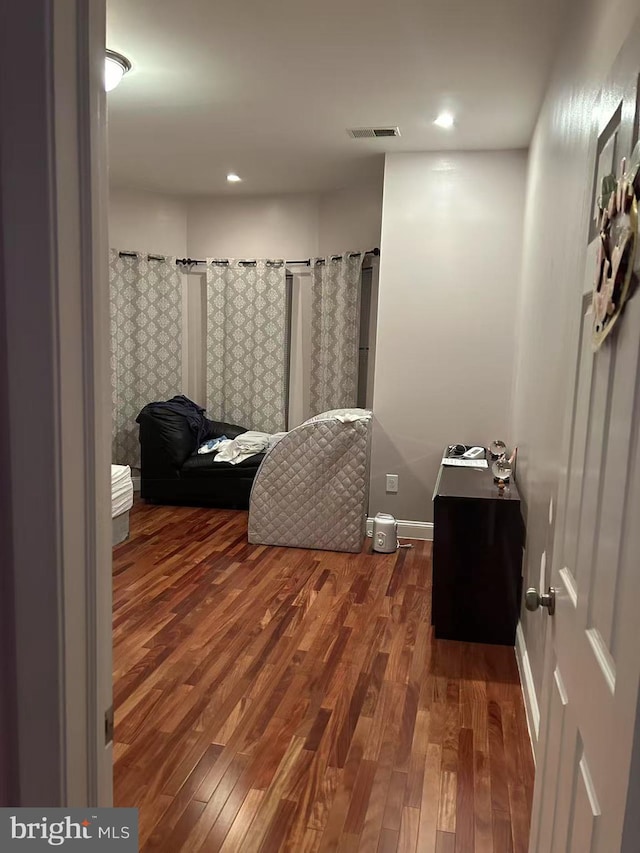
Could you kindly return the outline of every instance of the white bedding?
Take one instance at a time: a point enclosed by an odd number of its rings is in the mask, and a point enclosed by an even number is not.
[[[227,462],[231,464],[238,464],[256,454],[265,452],[280,440],[286,433],[282,432],[273,434],[255,431],[248,431],[231,440],[227,439],[222,441],[217,445],[218,451],[213,462]]]
[[[112,519],[131,509],[133,502],[133,485],[130,467],[126,465],[111,465]]]

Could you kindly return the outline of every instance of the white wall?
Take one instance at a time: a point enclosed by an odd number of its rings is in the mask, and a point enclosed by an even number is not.
[[[487,443],[496,437],[509,441],[512,379],[526,171],[526,155],[522,151],[435,153],[387,155],[385,167],[374,400],[375,425],[373,445],[370,513],[386,511],[403,520],[432,521],[432,494],[443,447],[450,442]],[[399,492],[393,495],[385,494],[385,473],[399,474]]]
[[[302,194],[278,197],[254,197],[240,196],[236,198],[222,197],[198,199],[190,199],[188,207],[188,252],[191,257],[272,258],[298,259],[317,254],[319,224],[318,201],[316,196]]]
[[[337,253],[350,249],[369,249],[379,245],[382,208],[382,185],[377,182],[324,194],[298,194],[256,197],[243,195],[236,198],[224,197],[183,198],[143,191],[111,188],[109,204],[109,243],[116,248],[203,258],[209,256],[245,258],[265,257],[303,259],[311,256]]]
[[[312,256],[338,253],[350,249],[369,249],[379,245],[382,209],[382,185],[377,182],[324,194],[298,194],[256,197],[243,195],[236,198],[224,197],[182,198],[150,192],[111,188],[109,204],[109,239],[111,247],[194,257],[283,257],[289,259],[302,259]]]
[[[183,200],[169,195],[111,188],[109,199],[109,245],[113,248],[171,255],[182,257],[187,256],[187,206]]]
[[[338,191],[322,195],[319,200],[319,236],[318,255],[335,254],[354,249],[365,251],[380,246],[380,239],[382,212],[382,183],[376,182],[370,184]]]
[[[542,552],[547,551],[547,566],[551,565],[553,529],[549,522],[549,502],[556,499],[560,477],[563,424],[571,372],[576,357],[567,351],[571,325],[578,321],[577,302],[584,281],[586,239],[595,142],[594,109],[598,93],[638,11],[638,0],[576,0],[573,5],[570,37],[565,40],[543,104],[531,146],[526,208],[517,376],[514,393],[514,436],[519,446],[519,487],[526,504],[527,542],[525,584],[540,585],[540,563]],[[539,701],[542,683],[546,625],[544,616],[522,610],[522,626]],[[563,200],[561,212],[557,200]]]
[[[191,257],[217,256],[242,258],[264,257],[296,260],[318,255],[333,254],[352,249],[369,249],[379,245],[382,201],[382,187],[378,182],[320,195],[300,194],[258,197],[249,196],[190,199],[188,203],[188,252]]]

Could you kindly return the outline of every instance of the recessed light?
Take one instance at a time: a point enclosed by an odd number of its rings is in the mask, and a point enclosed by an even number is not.
[[[241,182],[243,180],[237,174],[233,173],[229,173],[227,176],[227,181],[233,183]]]
[[[116,88],[126,73],[131,70],[131,62],[124,56],[114,51],[107,49],[105,57],[105,64],[104,81],[106,93]]]
[[[452,114],[448,112],[441,112],[435,120],[434,124],[444,129],[449,129],[453,127],[454,123],[454,118]]]

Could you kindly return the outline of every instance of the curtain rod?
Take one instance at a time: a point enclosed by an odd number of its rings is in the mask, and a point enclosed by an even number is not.
[[[135,252],[119,251],[119,257],[131,257],[136,258],[140,256],[140,253]],[[166,257],[164,256],[149,254],[147,254],[147,260],[152,260],[164,262],[166,261]]]
[[[177,259],[176,264],[181,265],[189,266],[196,265],[206,265],[208,261],[187,258]],[[284,260],[283,265],[302,265],[311,266],[312,258],[301,260]],[[363,253],[359,252],[350,253],[348,257],[359,257],[361,254],[379,256],[381,251],[377,247],[371,250],[368,250]],[[221,265],[225,265],[229,263],[228,259],[213,259],[212,263]],[[245,260],[238,263],[244,266],[255,266],[256,261]],[[340,255],[332,255],[331,260],[339,260],[343,257]],[[271,262],[273,265],[275,262]]]
[[[297,265],[311,266],[312,260],[322,262],[325,260],[320,258],[314,259],[310,258],[301,260],[286,260],[282,262],[284,266]],[[188,258],[176,259],[176,264],[182,266],[205,265],[209,262],[205,260],[199,260]],[[363,255],[380,256],[380,249],[376,247],[363,253],[359,252],[348,253],[350,258],[357,257]],[[166,256],[147,254],[147,260],[152,260],[162,262],[166,262]],[[141,255],[135,252],[119,251],[119,257],[127,257],[136,258]],[[256,266],[256,260],[243,260],[238,263],[243,266]],[[226,265],[229,263],[228,259],[213,259],[212,263],[220,265]],[[343,255],[331,255],[332,260],[341,260]],[[267,261],[267,265],[279,265],[279,262],[271,261]]]

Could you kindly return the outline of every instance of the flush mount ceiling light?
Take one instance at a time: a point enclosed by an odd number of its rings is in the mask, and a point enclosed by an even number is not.
[[[105,89],[107,93],[117,87],[123,77],[131,68],[131,63],[126,57],[114,51],[107,49],[105,59]]]
[[[449,112],[446,111],[439,114],[437,118],[434,120],[434,124],[441,128],[445,129],[449,129],[453,127],[454,123],[454,119],[453,115]]]
[[[227,181],[231,183],[235,183],[243,181],[242,180],[240,176],[239,176],[235,173],[231,173],[227,174]]]

